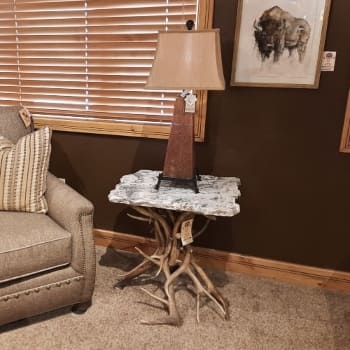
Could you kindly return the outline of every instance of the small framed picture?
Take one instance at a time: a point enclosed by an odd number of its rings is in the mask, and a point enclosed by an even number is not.
[[[238,86],[285,87],[294,88],[318,88],[322,55],[324,46],[331,0],[238,0],[238,10],[235,36],[231,82],[231,86]]]

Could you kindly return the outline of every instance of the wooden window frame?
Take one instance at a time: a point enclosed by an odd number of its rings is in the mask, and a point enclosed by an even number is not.
[[[121,122],[117,120],[100,120],[96,119],[92,120],[84,119],[84,117],[75,119],[63,119],[41,116],[34,116],[35,127],[41,127],[45,125],[50,127],[54,130],[70,132],[101,134],[151,138],[166,139],[169,137],[170,125],[165,125],[142,123]],[[195,114],[194,127],[194,135],[196,141],[204,141],[207,104],[207,91],[197,91],[197,110]],[[214,0],[199,0],[198,17],[198,29],[207,29],[212,27],[214,4]]]
[[[340,152],[349,153],[350,153],[350,90],[349,88],[348,94],[347,103],[343,128],[340,147]]]

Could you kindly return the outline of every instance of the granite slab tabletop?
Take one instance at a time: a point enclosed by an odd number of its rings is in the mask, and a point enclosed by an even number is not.
[[[141,206],[159,208],[180,211],[186,211],[204,215],[221,216],[233,216],[239,213],[240,207],[235,200],[241,195],[238,187],[240,184],[240,179],[235,177],[218,177],[210,175],[201,175],[201,180],[197,182],[200,193],[195,193],[192,188],[176,184],[172,181],[162,181],[159,190],[155,189],[158,178],[159,171],[149,170],[139,170],[137,172],[123,176],[120,181],[116,186],[109,194],[108,198],[110,202],[127,204],[134,206]]]

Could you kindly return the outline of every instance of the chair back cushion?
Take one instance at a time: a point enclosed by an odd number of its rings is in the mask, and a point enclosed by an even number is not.
[[[22,137],[30,132],[31,132],[31,127],[26,127],[22,119],[19,114],[21,107],[14,107],[0,106],[0,135],[5,137],[12,142],[15,143]]]
[[[22,211],[36,213],[46,213],[48,209],[45,197],[47,175],[51,150],[51,131],[47,126],[23,137],[14,145],[8,140],[0,135],[0,210],[13,211]]]

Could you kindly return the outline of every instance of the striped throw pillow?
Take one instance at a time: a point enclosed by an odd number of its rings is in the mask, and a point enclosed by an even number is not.
[[[47,126],[23,137],[14,145],[4,137],[0,135],[0,210],[15,211],[20,211],[36,213],[46,213],[48,209],[46,200],[44,196],[46,189],[46,182],[51,149],[51,131]]]

